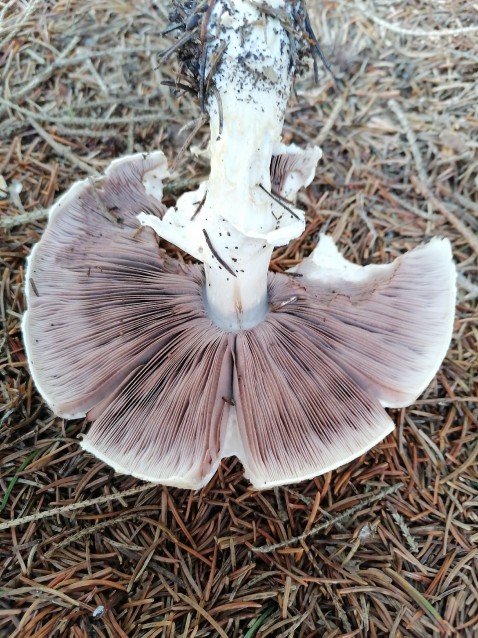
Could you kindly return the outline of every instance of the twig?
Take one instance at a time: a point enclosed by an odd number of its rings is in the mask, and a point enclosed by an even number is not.
[[[297,219],[300,219],[298,215],[288,206],[284,202],[284,198],[276,193],[274,193],[265,188],[260,182],[258,186],[274,201],[281,206],[292,216]]]
[[[11,25],[5,26],[2,29],[3,33],[7,33],[6,37],[0,42],[0,50],[4,50],[9,42],[14,38],[20,29],[24,26],[31,14],[38,10],[37,5],[41,4],[39,0],[34,0],[25,4],[25,10],[22,16],[16,18]],[[0,24],[4,23],[4,16],[6,11],[10,4],[8,3],[3,9],[0,15]]]
[[[457,283],[459,287],[464,289],[468,294],[464,295],[463,301],[478,299],[478,286],[467,279],[465,275],[461,272],[457,272]]]
[[[176,90],[182,90],[191,94],[196,95],[196,90],[191,85],[187,85],[178,81],[174,80],[170,80],[166,79],[168,80],[163,80],[159,83],[162,85],[171,87],[175,89]]]
[[[20,89],[11,95],[12,102],[17,102],[26,95],[31,94],[36,87],[46,81],[61,64],[66,62],[68,63],[67,57],[71,50],[75,48],[81,38],[75,36],[70,41],[58,58],[41,73],[36,74],[34,78]],[[6,108],[0,108],[0,117],[5,112]]]
[[[36,87],[44,82],[53,74],[55,70],[69,66],[75,66],[82,62],[95,58],[114,57],[134,53],[151,53],[151,46],[133,47],[128,48],[120,47],[95,51],[90,50],[86,53],[71,58],[67,58],[68,54],[77,47],[80,38],[75,36],[70,41],[66,47],[55,61],[50,64],[44,71],[38,74],[27,84],[10,95],[12,102],[16,103],[25,96],[31,94]],[[6,111],[6,107],[0,108],[0,117]]]
[[[335,83],[337,79],[331,69],[330,65],[323,52],[320,46],[316,36],[311,25],[308,13],[306,11],[305,16],[305,33],[309,36],[310,40],[310,44],[312,52],[314,69],[314,74],[315,82],[318,83],[318,67],[316,58],[319,57],[319,58],[326,69],[332,76]]]
[[[455,227],[466,240],[475,253],[478,255],[478,236],[463,223],[459,218],[434,196],[429,187],[418,179],[412,176],[411,179],[413,185],[431,204],[435,209],[444,216],[447,221]]]
[[[216,52],[212,61],[210,64],[210,68],[206,82],[205,91],[205,96],[208,96],[211,82],[216,71],[221,61],[222,57],[227,45],[224,41]]]
[[[395,24],[381,18],[370,11],[363,3],[356,0],[356,6],[363,14],[377,24],[395,33],[402,35],[407,35],[415,37],[423,37],[428,38],[454,36],[477,33],[478,31],[478,26],[463,27],[457,28],[451,28],[436,30],[412,29]]]
[[[206,230],[203,228],[203,232],[206,242],[206,243],[210,250],[212,254],[228,273],[232,276],[236,278],[238,276],[234,272],[232,268],[225,262],[214,248],[212,243]]]
[[[412,184],[421,193],[434,209],[441,213],[465,238],[474,251],[478,254],[478,237],[450,210],[441,202],[435,196],[430,189],[428,177],[423,167],[422,157],[418,148],[414,134],[403,111],[395,100],[389,100],[388,105],[395,115],[405,130],[409,143],[411,147],[417,169],[418,179],[411,177]],[[427,233],[429,231],[427,226]]]
[[[324,125],[321,129],[315,141],[315,144],[319,145],[323,143],[327,137],[344,105],[345,101],[342,97],[338,97],[332,110],[327,120]]]
[[[207,197],[207,192],[206,190],[202,198],[198,204],[196,209],[190,220],[192,222],[199,213],[204,205],[205,202]]]
[[[271,545],[267,545],[259,547],[251,547],[252,551],[259,553],[269,553],[283,548],[312,536],[332,525],[340,523],[348,518],[355,513],[361,510],[365,506],[380,500],[386,496],[399,491],[404,484],[400,483],[382,489],[377,493],[364,499],[359,503],[334,517],[328,520],[323,522],[307,531],[297,536],[292,537],[282,542]]]
[[[159,54],[159,58],[165,63],[175,52],[186,44],[195,37],[195,33],[192,31],[184,33],[171,47],[170,47]]]
[[[388,102],[389,108],[393,111],[399,121],[405,132],[413,154],[418,174],[423,184],[428,184],[428,177],[424,169],[421,153],[418,147],[415,135],[405,114],[399,105],[395,100],[391,99]]]
[[[112,501],[117,500],[155,488],[156,486],[151,483],[120,492],[74,503],[68,505],[55,508],[45,511],[11,520],[0,523],[0,530],[7,529],[32,522],[35,522],[47,518],[53,517],[57,515],[64,515],[77,510],[94,505],[106,503]]]
[[[181,158],[188,147],[192,140],[199,131],[204,124],[208,121],[208,117],[206,114],[202,114],[194,123],[194,127],[186,139],[178,153],[170,170],[174,171],[177,167]]]
[[[205,72],[207,60],[207,31],[211,15],[215,5],[215,0],[208,0],[208,6],[204,14],[200,30],[200,41],[201,45],[199,71],[199,106],[202,113],[205,111],[205,100],[207,99],[206,88],[206,83]]]
[[[113,124],[138,123],[158,122],[158,117],[157,113],[146,113],[142,115],[131,114],[124,116],[115,116],[103,118],[98,117],[57,116],[42,112],[34,111],[19,106],[10,100],[0,98],[0,103],[7,107],[15,110],[25,116],[30,123],[30,119],[46,122],[61,124],[72,124],[88,126],[98,126],[106,124],[113,125]],[[101,134],[106,135],[108,131],[101,131]]]
[[[393,506],[389,505],[388,508],[391,514],[393,519],[397,524],[406,540],[412,553],[416,554],[420,549],[414,539],[407,524],[402,516]]]
[[[28,120],[31,125],[37,132],[53,149],[57,154],[63,157],[76,166],[77,166],[90,175],[98,176],[99,172],[82,160],[75,156],[75,154],[66,146],[57,142],[32,118],[28,117]]]
[[[69,536],[57,544],[55,543],[53,547],[45,553],[45,557],[49,558],[58,550],[82,539],[83,537],[92,535],[99,530],[112,525],[116,525],[122,522],[144,516],[144,513],[140,511],[130,511],[115,518],[103,520],[89,527],[82,529],[77,533]],[[158,527],[162,529],[167,534],[172,535],[168,528],[157,522]],[[156,509],[161,510],[161,505],[158,505]]]
[[[466,214],[467,221],[474,229],[478,231],[478,204],[474,202],[468,197],[463,196],[459,193],[452,191],[443,184],[438,184],[437,189],[438,193],[454,200],[458,205],[458,213],[464,217]],[[462,212],[463,207],[472,213],[469,214]]]
[[[419,149],[415,135],[409,122],[405,114],[399,105],[395,100],[391,99],[388,102],[388,106],[393,112],[404,130],[413,155],[417,172],[422,183],[428,186],[429,184],[428,176],[423,166],[422,156]],[[428,206],[428,212],[426,216],[427,223],[426,226],[426,234],[429,235],[431,231],[431,217],[432,209]]]
[[[441,484],[449,483],[455,479],[461,474],[465,472],[463,471],[474,464],[475,460],[478,456],[478,443],[475,443],[474,447],[467,458],[460,466],[440,480]]]

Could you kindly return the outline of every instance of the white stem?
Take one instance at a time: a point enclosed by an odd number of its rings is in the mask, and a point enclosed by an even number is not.
[[[251,238],[251,232],[263,236],[274,230],[276,222],[273,212],[273,200],[263,189],[270,191],[270,165],[273,149],[280,141],[286,107],[291,88],[290,53],[287,33],[277,20],[260,13],[254,4],[246,0],[236,0],[231,3],[221,1],[217,3],[210,21],[209,33],[219,35],[213,41],[214,50],[210,57],[224,48],[219,66],[213,79],[215,90],[209,92],[208,107],[211,130],[211,171],[204,214],[206,220],[218,213],[236,229],[234,255],[220,230],[213,231],[210,239],[223,261],[233,268],[235,277],[216,258],[206,266],[206,296],[211,318],[232,330],[254,326],[262,320],[267,311],[267,273],[273,246],[266,241]],[[277,8],[286,4],[276,1]]]
[[[252,240],[253,245],[246,246],[250,259],[241,259],[236,277],[232,277],[230,273],[215,265],[206,265],[206,301],[208,313],[215,323],[227,330],[232,331],[251,328],[260,323],[268,311],[267,292],[267,276],[269,264],[273,248],[268,245],[264,250],[261,243],[257,250],[252,250],[256,242]]]
[[[211,127],[211,171],[209,180],[194,193],[185,193],[161,220],[145,213],[138,216],[143,224],[153,227],[160,236],[176,244],[204,263],[206,276],[205,301],[211,320],[230,331],[250,328],[261,322],[267,312],[267,274],[273,248],[287,243],[302,232],[304,225],[303,214],[296,210],[292,213],[276,202],[271,195],[270,165],[273,152],[282,147],[280,143],[285,111],[292,83],[291,53],[288,33],[276,15],[287,18],[291,4],[285,0],[269,0],[266,4],[269,10],[261,12],[253,0],[217,0],[208,22],[206,78],[215,64],[206,101]]]

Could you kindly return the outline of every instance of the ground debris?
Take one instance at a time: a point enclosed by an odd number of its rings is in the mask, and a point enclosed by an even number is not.
[[[474,636],[478,625],[476,569],[478,554],[477,514],[478,346],[476,295],[465,295],[458,304],[453,344],[439,374],[412,408],[390,412],[397,425],[395,432],[365,456],[325,476],[274,491],[253,492],[235,458],[225,461],[207,487],[197,493],[148,485],[114,473],[77,446],[84,422],[54,419],[35,390],[26,365],[20,326],[24,305],[24,262],[45,226],[47,209],[74,181],[101,173],[114,157],[161,147],[172,164],[190,134],[189,122],[199,122],[192,143],[204,151],[208,132],[198,106],[188,92],[172,95],[170,85],[177,81],[179,67],[158,58],[175,34],[161,35],[170,20],[164,3],[84,3],[74,0],[67,3],[7,3],[0,11],[0,86],[0,126],[1,392],[3,410],[0,422],[0,634],[14,638],[66,635],[82,638],[98,636],[140,638],[191,636],[331,638],[341,636]],[[314,248],[319,232],[331,233],[347,257],[358,264],[387,262],[434,235],[450,238],[460,275],[472,285],[478,278],[477,257],[465,231],[476,231],[478,204],[478,120],[476,116],[476,37],[473,6],[463,0],[441,3],[439,13],[414,0],[394,4],[325,0],[309,4],[311,24],[333,73],[316,64],[317,80],[312,72],[298,77],[286,120],[284,142],[324,146],[316,179],[298,201],[307,212],[307,227],[301,238],[274,252],[271,269],[283,272]],[[204,158],[184,152],[171,179],[191,190],[208,174]],[[168,206],[179,193],[173,188],[164,188]],[[172,256],[189,259],[172,246],[167,247]]]

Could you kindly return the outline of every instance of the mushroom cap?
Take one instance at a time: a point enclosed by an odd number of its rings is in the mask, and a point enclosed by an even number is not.
[[[139,226],[138,213],[164,216],[161,179],[168,172],[163,154],[136,155],[113,163],[101,182],[80,181],[53,207],[48,227],[29,260],[27,271],[27,310],[23,325],[28,360],[36,385],[54,412],[66,418],[86,417],[93,422],[81,446],[119,471],[150,481],[196,489],[208,482],[223,456],[236,455],[244,465],[246,475],[257,489],[303,480],[335,468],[363,454],[393,430],[394,424],[382,406],[403,406],[413,401],[432,379],[450,343],[454,312],[455,274],[449,241],[434,240],[409,252],[387,265],[359,267],[343,259],[329,238],[323,237],[314,253],[290,274],[269,273],[269,312],[259,326],[231,333],[215,325],[206,313],[203,297],[204,277],[203,266],[182,264],[162,252],[153,230]]]

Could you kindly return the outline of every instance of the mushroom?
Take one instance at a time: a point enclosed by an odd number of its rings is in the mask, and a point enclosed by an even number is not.
[[[330,237],[322,236],[313,254],[287,274],[268,273],[272,249],[302,234],[305,214],[292,203],[298,189],[311,182],[321,151],[282,145],[280,136],[297,53],[289,25],[299,28],[305,14],[301,4],[272,0],[260,8],[249,0],[215,1],[203,17],[211,59],[221,52],[220,61],[204,70],[213,74],[214,89],[204,96],[211,123],[211,174],[196,191],[183,194],[169,210],[162,203],[162,183],[168,176],[167,162],[161,151],[130,156],[113,162],[102,179],[77,182],[52,208],[47,229],[33,251],[27,266],[27,310],[23,323],[25,346],[34,381],[53,411],[64,418],[87,417],[92,423],[81,446],[119,471],[153,482],[196,489],[210,480],[222,458],[235,454],[243,463],[247,478],[259,489],[299,481],[329,471],[363,454],[393,430],[394,424],[383,407],[401,407],[413,402],[436,374],[450,342],[454,316],[455,274],[449,241],[438,238],[403,255],[388,265],[357,266],[342,258]],[[202,263],[188,266],[166,255],[157,238],[172,242]]]

